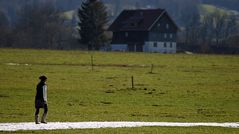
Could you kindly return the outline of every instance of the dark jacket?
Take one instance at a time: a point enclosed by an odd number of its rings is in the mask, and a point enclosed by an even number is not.
[[[44,101],[43,92],[43,86],[46,85],[45,82],[39,82],[36,89],[37,90],[35,98],[35,100],[39,100]]]

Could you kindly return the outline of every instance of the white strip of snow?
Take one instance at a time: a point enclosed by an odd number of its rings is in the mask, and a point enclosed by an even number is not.
[[[32,64],[25,64],[21,63],[23,64],[17,63],[2,63],[9,66],[20,66],[21,65],[30,66]]]
[[[5,63],[6,65],[13,66],[19,66],[21,64],[15,63]]]
[[[155,126],[153,127],[159,126],[178,127],[193,127],[198,126],[217,127],[222,127],[235,128],[239,128],[239,122],[234,122],[228,123],[230,122],[224,123],[189,123],[169,122],[50,122],[47,124],[36,124],[33,122],[24,122],[22,123],[0,123],[0,131],[9,131],[28,130],[48,130],[67,129],[85,129],[104,128],[112,128],[131,127],[140,127]]]

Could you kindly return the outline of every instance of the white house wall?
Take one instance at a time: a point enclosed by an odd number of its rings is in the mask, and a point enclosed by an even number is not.
[[[126,44],[111,44],[111,50],[114,51],[128,51],[128,45]]]
[[[153,52],[168,53],[176,53],[176,42],[149,42],[145,42],[143,49],[144,52]],[[155,43],[157,43],[156,47],[155,44]],[[165,48],[165,43],[166,43],[166,47]],[[172,43],[172,47],[171,45]]]

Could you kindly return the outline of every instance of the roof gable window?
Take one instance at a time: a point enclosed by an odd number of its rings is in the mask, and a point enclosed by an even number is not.
[[[169,24],[166,24],[166,29],[169,29]]]
[[[158,29],[161,25],[159,22],[157,25]]]
[[[128,37],[128,32],[125,32],[125,37]]]

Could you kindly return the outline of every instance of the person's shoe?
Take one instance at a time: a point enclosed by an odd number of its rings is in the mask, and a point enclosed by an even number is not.
[[[46,124],[48,123],[44,121],[40,121],[42,122],[41,123]]]
[[[41,123],[47,124],[46,118],[47,114],[43,114],[42,118]]]
[[[35,114],[35,124],[40,124],[38,118],[37,114],[36,116]]]

